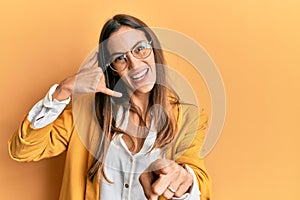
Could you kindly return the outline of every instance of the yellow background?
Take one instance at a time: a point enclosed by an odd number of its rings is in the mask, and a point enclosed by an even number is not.
[[[213,179],[213,199],[221,200],[284,199],[300,199],[300,143],[300,130],[299,126],[300,104],[300,2],[296,0],[255,0],[249,1],[231,0],[223,1],[185,0],[186,1],[170,0],[135,1],[131,0],[89,1],[70,0],[54,1],[34,1],[0,0],[0,89],[1,93],[0,138],[0,199],[47,200],[57,199],[63,167],[64,155],[35,163],[18,163],[8,158],[7,141],[25,114],[38,99],[42,98],[50,86],[76,71],[87,53],[97,44],[100,30],[105,20],[117,13],[129,13],[142,19],[151,26],[163,27],[176,30],[193,38],[205,48],[218,66],[225,84],[227,99],[227,117],[221,137],[216,146],[207,158],[207,167]]]

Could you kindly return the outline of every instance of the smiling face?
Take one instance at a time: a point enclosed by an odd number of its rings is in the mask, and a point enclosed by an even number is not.
[[[148,94],[152,89],[156,81],[156,69],[154,56],[153,51],[149,46],[150,44],[145,35],[142,31],[125,26],[123,26],[117,31],[112,33],[108,39],[107,48],[110,55],[110,59],[112,67],[117,70],[116,72],[122,79],[126,83],[127,89],[135,94]],[[142,56],[145,51],[148,56]],[[146,57],[144,58],[138,58],[140,57]],[[146,50],[144,49],[149,48]]]

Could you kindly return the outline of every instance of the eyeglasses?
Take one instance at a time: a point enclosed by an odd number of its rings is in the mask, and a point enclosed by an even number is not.
[[[150,56],[152,50],[152,46],[151,45],[152,41],[149,42],[145,41],[140,41],[130,50],[124,53],[120,53],[113,55],[110,59],[110,61],[107,65],[106,63],[107,68],[109,66],[112,70],[116,72],[120,72],[124,70],[128,67],[128,59],[126,55],[126,54],[130,52],[135,58],[140,59],[145,59]]]

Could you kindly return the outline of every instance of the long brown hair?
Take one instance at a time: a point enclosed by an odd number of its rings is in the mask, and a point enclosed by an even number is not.
[[[159,40],[151,29],[142,21],[132,16],[123,14],[116,15],[105,23],[100,34],[99,45],[98,64],[103,70],[107,87],[114,90],[118,87],[125,87],[120,78],[110,68],[106,68],[109,56],[106,42],[112,33],[118,31],[122,26],[126,26],[143,31],[148,41],[152,41],[153,50],[156,66],[156,83],[150,93],[148,110],[152,105],[160,105],[163,109],[156,109],[152,110],[152,117],[155,122],[155,126],[159,127],[157,134],[156,140],[152,149],[165,147],[170,144],[174,137],[174,134],[177,130],[177,123],[171,106],[178,103],[178,97],[167,87],[165,67],[165,61]],[[106,178],[103,168],[103,163],[109,145],[115,133],[126,133],[116,127],[116,121],[114,115],[116,112],[118,105],[120,105],[124,102],[129,102],[130,111],[136,112],[140,117],[141,124],[144,124],[138,108],[130,102],[129,95],[123,93],[127,90],[122,89],[123,96],[121,100],[102,93],[96,93],[95,98],[95,110],[98,121],[101,128],[100,137],[96,151],[94,154],[94,159],[88,173],[89,178],[92,180],[100,169],[105,178]]]

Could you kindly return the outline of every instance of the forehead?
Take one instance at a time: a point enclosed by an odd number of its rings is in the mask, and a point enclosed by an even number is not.
[[[130,28],[131,27],[122,26],[119,30],[111,34],[111,35],[108,40],[107,44],[107,48],[110,54],[118,52],[125,52],[129,50],[138,42],[143,40],[147,40],[146,36],[145,36],[144,32],[143,32],[139,30]]]

